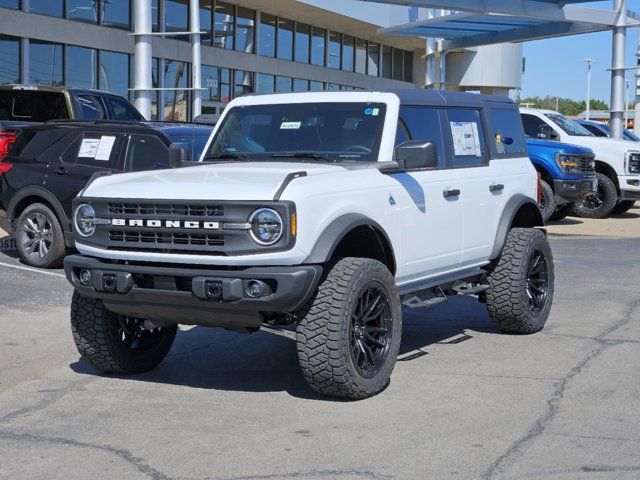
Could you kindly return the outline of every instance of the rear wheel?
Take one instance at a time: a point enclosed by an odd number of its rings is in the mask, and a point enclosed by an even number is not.
[[[15,231],[16,244],[21,258],[26,264],[41,268],[47,268],[59,266],[65,254],[65,242],[61,226],[57,218],[50,208],[40,203],[34,203],[25,208],[17,220]]]
[[[314,298],[303,312],[297,330],[297,345],[299,361],[305,378],[313,390],[324,395],[354,399],[361,399],[375,395],[387,386],[398,355],[401,338],[401,307],[393,276],[383,264],[375,260],[363,258],[344,258],[328,266],[328,270],[320,284]]]
[[[540,180],[541,186],[541,193],[539,205],[541,210],[544,221],[546,222],[550,219],[556,208],[556,203],[555,194],[552,187],[544,180]]]
[[[559,221],[563,219],[572,214],[575,204],[572,202],[557,206],[555,210],[551,216],[549,220],[554,221]]]
[[[514,228],[510,232],[500,258],[488,277],[490,287],[486,294],[486,302],[490,319],[496,328],[505,333],[530,334],[542,330],[550,313],[554,291],[554,269],[552,253],[546,236],[540,229]]]
[[[618,199],[618,194],[616,186],[613,180],[606,175],[598,172],[596,175],[598,182],[598,188],[596,192],[576,202],[575,201],[574,213],[580,217],[598,219],[605,218],[611,214],[616,206]]]
[[[634,207],[636,202],[633,200],[623,200],[618,203],[614,208],[611,213],[613,215],[619,215],[627,212],[632,208]]]

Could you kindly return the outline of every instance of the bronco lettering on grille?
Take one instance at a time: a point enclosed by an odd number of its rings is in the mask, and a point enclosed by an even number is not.
[[[143,227],[154,228],[186,229],[216,230],[220,228],[219,222],[184,221],[162,220],[125,219],[116,219],[111,219],[111,225],[116,226]]]

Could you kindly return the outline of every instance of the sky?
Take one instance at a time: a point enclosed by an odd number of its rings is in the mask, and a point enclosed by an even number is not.
[[[610,103],[610,87],[611,73],[607,71],[611,66],[612,36],[610,32],[590,34],[531,42],[524,44],[524,53],[526,60],[526,72],[523,78],[522,96],[557,96],[581,101],[586,98],[587,69],[584,59],[590,57],[596,60],[592,72],[592,98]],[[383,26],[408,22],[408,9],[404,7],[394,7],[352,0],[300,0],[308,3],[349,15]],[[629,29],[627,41],[627,66],[635,65],[637,61],[636,56],[640,29]],[[590,7],[611,9],[613,1],[609,0],[581,4]],[[640,12],[640,0],[628,0],[628,9]],[[628,80],[634,81],[634,71],[626,73]],[[629,91],[630,100],[633,96],[633,86]]]

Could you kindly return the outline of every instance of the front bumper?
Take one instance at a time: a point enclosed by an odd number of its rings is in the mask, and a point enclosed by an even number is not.
[[[571,201],[577,200],[597,191],[598,182],[596,178],[592,177],[593,178],[587,178],[576,180],[570,180],[554,179],[554,191],[557,197]]]
[[[629,176],[620,176],[619,181],[621,192],[621,200],[640,200],[640,175],[631,175]]]
[[[322,267],[318,265],[283,267],[252,267],[244,269],[207,269],[192,267],[161,267],[144,264],[129,265],[103,262],[96,258],[74,255],[65,258],[64,266],[67,279],[81,295],[101,299],[108,310],[119,314],[147,319],[162,325],[183,324],[222,327],[234,330],[256,329],[264,321],[261,312],[294,312],[301,308],[313,294],[322,274]],[[267,286],[263,297],[251,299],[244,290],[249,280],[256,280]],[[83,284],[79,278],[82,270],[90,271],[90,281]]]

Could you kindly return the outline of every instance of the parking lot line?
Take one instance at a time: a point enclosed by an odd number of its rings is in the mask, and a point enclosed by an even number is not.
[[[65,277],[65,275],[59,273],[46,271],[28,267],[1,262],[0,263],[0,268],[1,266],[22,270],[29,271],[42,274],[55,276],[60,277]]]

